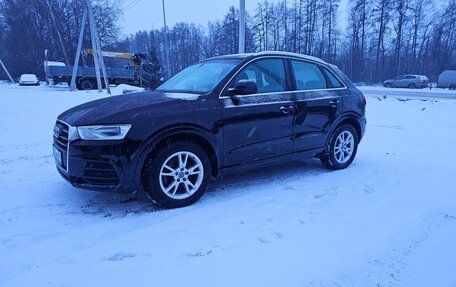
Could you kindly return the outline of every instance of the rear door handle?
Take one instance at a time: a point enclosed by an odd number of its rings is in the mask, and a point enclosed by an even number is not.
[[[281,106],[280,109],[284,114],[289,114],[294,111],[294,107],[287,105],[285,106]]]
[[[338,100],[331,100],[329,103],[331,107],[337,107],[338,103],[340,103],[340,101]]]

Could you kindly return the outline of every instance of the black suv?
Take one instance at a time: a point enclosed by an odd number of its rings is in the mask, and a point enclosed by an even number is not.
[[[83,104],[66,111],[58,117],[54,130],[54,153],[59,173],[74,186],[87,189],[142,194],[166,207],[179,207],[189,205],[198,200],[206,190],[211,177],[262,165],[305,158],[318,157],[325,166],[331,169],[343,169],[350,165],[355,156],[366,125],[365,112],[366,100],[363,95],[338,68],[314,57],[282,52],[263,52],[254,54],[230,55],[208,59],[185,69],[171,78],[155,90],[106,98]]]

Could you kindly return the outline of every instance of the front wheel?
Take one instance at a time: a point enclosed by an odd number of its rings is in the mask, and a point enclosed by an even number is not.
[[[327,146],[323,154],[320,158],[321,161],[324,166],[330,169],[338,170],[339,169],[343,169],[349,166],[355,158],[357,151],[359,139],[356,130],[350,125],[342,125],[333,133]]]
[[[143,176],[143,187],[146,194],[150,199],[163,206],[169,208],[176,208],[190,205],[197,201],[204,193],[207,189],[211,173],[211,167],[209,158],[206,152],[197,144],[190,142],[177,142],[167,145],[151,155],[144,169]]]

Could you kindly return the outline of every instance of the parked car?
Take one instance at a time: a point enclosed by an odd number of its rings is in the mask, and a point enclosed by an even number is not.
[[[36,75],[32,74],[22,74],[19,81],[19,85],[22,86],[36,86],[40,85],[40,83]]]
[[[440,88],[447,88],[451,90],[456,90],[456,70],[446,70],[440,74],[438,78],[437,87]]]
[[[384,87],[393,88],[408,88],[412,89],[421,88],[425,88],[429,86],[430,82],[427,76],[419,75],[402,75],[392,79],[391,79],[384,81],[383,85]]]
[[[72,108],[58,116],[54,131],[53,149],[59,173],[75,187],[97,190],[141,194],[163,206],[171,208],[190,205],[200,198],[207,189],[210,178],[223,174],[237,173],[249,168],[256,168],[281,162],[316,157],[328,168],[336,170],[348,167],[354,159],[366,125],[365,111],[366,101],[365,97],[338,68],[317,58],[292,53],[278,52],[263,52],[255,54],[229,55],[205,60],[178,73],[155,90],[101,99]]]

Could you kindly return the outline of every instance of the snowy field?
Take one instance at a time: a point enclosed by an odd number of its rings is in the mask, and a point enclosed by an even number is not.
[[[393,98],[394,90],[388,89],[388,96],[368,96],[368,127],[356,160],[348,169],[334,172],[323,169],[318,160],[296,162],[213,181],[207,194],[193,206],[172,210],[165,210],[127,196],[74,189],[57,174],[52,155],[52,129],[57,115],[71,106],[104,96],[96,92],[68,92],[67,88],[21,87],[0,83],[0,286],[309,286],[355,287],[416,286],[456,287],[456,151],[456,99],[433,99],[432,94],[427,95],[425,100],[408,100]],[[420,91],[408,91],[412,99]],[[115,88],[114,93],[121,93],[122,88]]]
[[[456,91],[452,90],[436,88],[429,89],[429,88],[418,89],[398,88],[385,88],[381,86],[361,86],[357,87],[366,95],[387,96],[396,98],[419,99],[456,99]]]

